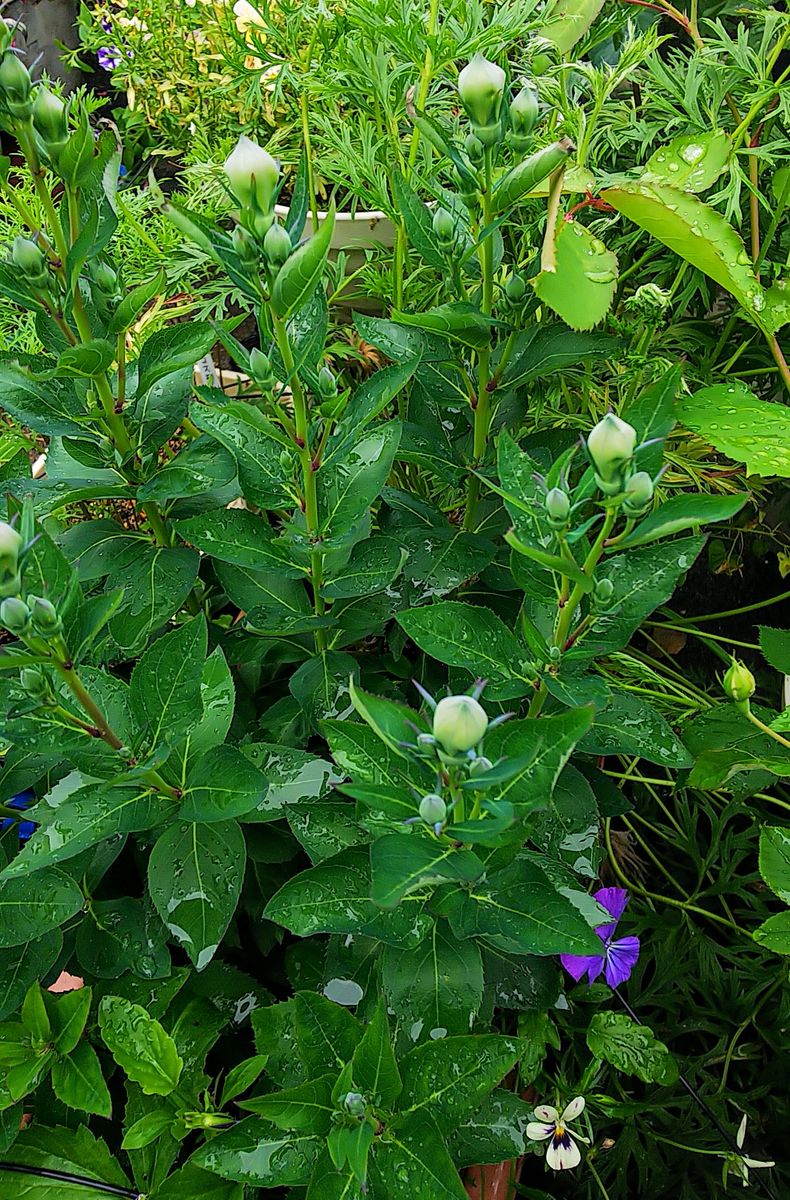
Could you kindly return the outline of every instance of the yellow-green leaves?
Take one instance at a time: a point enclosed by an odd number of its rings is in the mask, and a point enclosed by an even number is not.
[[[604,318],[612,303],[616,288],[618,268],[617,256],[582,225],[575,221],[561,221],[553,239],[553,261],[544,253],[543,270],[531,281],[537,296],[560,316],[568,325],[577,330],[588,330]]]

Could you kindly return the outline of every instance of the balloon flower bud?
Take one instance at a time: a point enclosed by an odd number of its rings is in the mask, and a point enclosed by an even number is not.
[[[18,568],[18,558],[22,545],[22,538],[15,528],[6,522],[0,521],[0,596],[14,597],[20,590],[20,580]]]
[[[478,137],[474,133],[469,133],[465,139],[464,145],[468,157],[473,166],[481,167],[484,161],[485,147]]]
[[[443,249],[447,250],[453,247],[455,240],[455,223],[453,217],[446,209],[438,208],[434,214],[432,222],[432,226],[434,234],[438,243]]]
[[[623,485],[622,471],[631,461],[636,444],[637,437],[635,428],[612,413],[608,413],[593,429],[587,439],[587,449],[595,470],[597,484],[606,495],[616,495],[621,492]]]
[[[271,362],[268,356],[256,347],[250,353],[250,372],[258,387],[264,392],[270,392],[274,386],[276,381]]]
[[[488,60],[478,52],[460,73],[458,80],[458,89],[462,102],[475,134],[484,146],[491,146],[499,139],[499,110],[506,82],[505,72],[495,63]]]
[[[647,472],[641,471],[631,476],[625,484],[624,493],[623,511],[630,516],[638,516],[643,514],[649,506],[653,498],[654,489],[651,477]]]
[[[342,1101],[344,1107],[348,1113],[354,1116],[363,1116],[366,1108],[365,1098],[361,1093],[355,1092],[347,1092]]]
[[[420,802],[419,809],[419,814],[422,820],[427,824],[432,826],[439,825],[445,821],[447,812],[445,803],[442,797],[436,793],[431,793],[424,796]]]
[[[469,776],[475,778],[485,774],[493,768],[493,762],[485,756],[481,755],[473,760],[469,767]]]
[[[258,259],[258,250],[255,241],[245,229],[240,226],[236,226],[233,231],[232,238],[233,247],[241,262],[248,266],[253,266],[257,265]]]
[[[242,207],[253,207],[264,213],[270,213],[280,174],[278,163],[270,154],[245,135],[241,135],[236,146],[224,163],[224,171],[232,191]]]
[[[30,596],[29,601],[31,621],[36,632],[45,637],[53,636],[61,631],[62,624],[55,607],[49,600],[40,597]]]
[[[505,295],[509,303],[513,305],[520,304],[524,299],[527,293],[527,286],[523,277],[517,274],[512,274],[505,285]]]
[[[598,610],[603,610],[609,607],[613,598],[615,589],[613,581],[608,578],[602,578],[595,582],[593,593],[593,604]]]
[[[67,140],[69,133],[66,103],[41,83],[35,90],[32,112],[33,123],[35,128],[48,150],[61,148]]]
[[[7,49],[0,62],[0,96],[5,107],[12,116],[20,118],[28,118],[31,112],[31,79],[28,69],[11,49]]]
[[[748,701],[755,691],[756,685],[754,677],[749,669],[743,663],[733,658],[732,663],[725,674],[722,682],[725,693],[740,706],[748,708]]]
[[[24,691],[31,697],[37,699],[43,699],[47,697],[50,691],[49,684],[46,675],[39,669],[35,667],[25,667],[20,672],[20,683]]]
[[[532,84],[525,84],[513,100],[509,109],[509,117],[511,133],[510,141],[514,149],[521,152],[527,149],[531,141],[532,132],[537,122],[539,114],[538,94]]]
[[[12,597],[5,598],[0,605],[0,624],[10,632],[20,635],[24,634],[29,626],[30,616],[28,608],[24,601],[17,597]]]
[[[14,240],[11,250],[11,257],[13,264],[24,278],[33,288],[46,289],[49,283],[49,277],[46,258],[40,247],[32,240],[18,235]]]
[[[118,277],[114,269],[108,263],[104,262],[99,264],[96,269],[94,278],[99,289],[110,296],[116,292],[118,285]]]
[[[484,709],[474,697],[466,695],[456,695],[441,699],[436,706],[433,717],[433,735],[449,755],[466,752],[478,744],[484,735],[488,726],[488,718]]]
[[[550,524],[556,527],[563,527],[567,524],[571,509],[571,502],[567,493],[560,488],[556,487],[548,491],[545,500],[545,508]]]
[[[263,241],[264,254],[269,264],[275,267],[280,267],[287,259],[291,253],[292,247],[290,238],[283,226],[274,221],[265,235]]]
[[[318,385],[318,390],[321,397],[324,401],[332,400],[337,397],[338,391],[337,383],[335,375],[328,367],[324,366],[319,372],[317,381]]]

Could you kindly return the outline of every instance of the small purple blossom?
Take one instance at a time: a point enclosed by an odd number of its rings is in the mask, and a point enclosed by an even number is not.
[[[99,66],[104,70],[111,71],[118,67],[122,60],[122,56],[118,47],[103,47],[97,50],[97,57]]]
[[[101,20],[100,24],[103,30],[108,33],[112,32],[113,27],[112,22],[107,16]]]
[[[595,931],[602,943],[602,954],[593,956],[561,955],[560,959],[563,966],[577,983],[586,974],[591,984],[603,973],[608,985],[613,989],[628,980],[639,956],[640,944],[638,937],[630,936],[614,940],[614,934],[629,900],[629,894],[624,888],[601,888],[592,896],[611,916],[612,922],[598,927]]]

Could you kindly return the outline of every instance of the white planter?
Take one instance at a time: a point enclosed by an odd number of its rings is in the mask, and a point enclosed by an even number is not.
[[[348,271],[354,271],[364,263],[364,249],[377,245],[390,249],[395,245],[396,229],[390,218],[380,211],[337,212],[330,247],[330,251],[335,257],[340,250],[346,252]],[[275,211],[281,220],[285,220],[289,211],[288,206],[276,205]],[[305,229],[306,234],[312,231],[312,216],[308,213]],[[319,227],[327,217],[327,213],[319,210],[318,216]]]

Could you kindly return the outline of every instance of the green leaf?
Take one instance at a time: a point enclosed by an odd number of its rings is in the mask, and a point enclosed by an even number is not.
[[[22,1022],[26,1030],[36,1041],[44,1043],[49,1041],[51,1028],[46,1006],[44,1002],[42,990],[38,982],[34,982],[27,993],[21,1011]]]
[[[591,27],[603,6],[603,0],[551,0],[550,4],[542,12],[542,23],[535,31],[535,35],[552,43],[562,55],[566,55]]]
[[[422,716],[405,705],[385,697],[378,696],[364,691],[351,679],[349,683],[349,695],[356,711],[376,734],[394,754],[404,758],[408,757],[402,749],[402,742],[413,742],[416,732],[429,732],[429,725]]]
[[[657,607],[670,599],[681,578],[692,566],[706,541],[703,535],[694,535],[662,544],[636,548],[607,560],[596,572],[598,578],[610,579],[614,586],[610,609],[596,616],[593,636],[588,642],[584,639],[564,656],[564,661],[570,664],[584,663],[620,649],[625,646],[642,623]]]
[[[292,253],[278,272],[271,295],[272,308],[279,319],[286,319],[294,314],[312,293],[322,277],[330,248],[335,220],[334,202],[323,219],[318,231]]]
[[[413,609],[397,616],[398,623],[421,650],[449,666],[465,668],[475,676],[483,676],[489,680],[489,695],[500,700],[516,698],[528,694],[532,689],[531,673],[527,666],[527,650],[491,610],[454,601],[441,601],[430,606]]]
[[[283,925],[302,938],[318,933],[366,933],[395,944],[417,945],[430,927],[430,919],[422,915],[416,903],[403,905],[391,912],[382,912],[370,897],[371,885],[368,848],[351,848],[290,879],[271,899],[264,910],[264,917]]]
[[[131,1124],[126,1131],[121,1144],[122,1149],[131,1150],[144,1148],[167,1131],[173,1123],[175,1115],[172,1108],[158,1108],[146,1114]]]
[[[59,1054],[69,1054],[76,1049],[87,1023],[92,997],[91,987],[82,987],[60,995],[48,993],[44,997],[50,1020],[52,1041]]]
[[[106,372],[114,360],[116,350],[109,342],[99,339],[94,339],[75,346],[70,346],[59,355],[55,370],[57,377],[74,378],[93,378]]]
[[[329,719],[322,722],[322,727],[338,768],[356,781],[390,786],[408,794],[408,782],[402,757],[391,750],[369,726],[354,722]]]
[[[84,410],[72,384],[68,381],[55,379],[39,383],[32,378],[19,366],[13,363],[0,361],[0,392],[3,398],[3,408],[21,424],[50,437],[69,435],[79,435],[83,433]]]
[[[168,326],[151,334],[144,344],[137,363],[138,371],[137,397],[144,397],[159,380],[186,367],[190,368],[209,353],[217,339],[215,328],[209,323],[192,321]]]
[[[587,1043],[590,1050],[595,1056],[608,1062],[618,1070],[637,1077],[645,1082],[666,1086],[676,1082],[678,1075],[677,1064],[668,1049],[647,1026],[635,1023],[628,1015],[607,1011],[600,1011],[594,1014],[587,1032]]]
[[[194,763],[188,775],[179,813],[181,820],[195,822],[216,822],[242,816],[258,808],[265,798],[267,787],[265,778],[241,751],[230,745],[221,745],[210,749]]]
[[[712,132],[684,135],[676,138],[653,153],[641,173],[640,182],[664,184],[690,192],[699,193],[710,187],[727,167],[732,151],[732,143],[729,135],[720,129]]]
[[[215,492],[220,495],[236,478],[236,461],[228,451],[207,436],[191,442],[173,459],[169,461],[137,490],[138,501],[154,501],[160,505],[176,499],[208,496]]]
[[[600,947],[600,940],[572,902],[558,890],[536,861],[521,858],[503,871],[493,873],[484,881],[457,896],[457,905],[450,915],[453,930],[461,937],[477,937],[506,952],[518,954],[553,955],[563,953],[582,955],[595,955]]]
[[[399,363],[376,370],[372,376],[355,389],[328,443],[324,459],[324,465],[344,450],[350,443],[359,439],[360,432],[387,408],[410,381],[420,360],[416,356]]]
[[[503,783],[497,794],[499,798],[508,800],[523,815],[548,804],[555,784],[576,745],[589,729],[594,719],[594,710],[588,706],[557,715],[510,721],[494,729],[486,737],[486,750],[493,759],[518,760],[524,764],[518,772]]]
[[[121,648],[138,653],[148,634],[160,629],[186,600],[197,578],[199,559],[196,552],[183,548],[145,546],[133,540],[128,547],[136,552],[133,558],[119,565],[110,575],[113,585],[123,587],[123,596],[118,611],[110,620],[109,629],[112,636]]]
[[[379,495],[389,475],[400,438],[400,424],[396,421],[390,421],[366,433],[341,457],[324,466],[318,474],[319,510],[321,514],[321,536],[325,542],[341,539],[367,512]]]
[[[491,339],[491,319],[484,316],[476,306],[467,302],[451,302],[415,314],[393,311],[390,317],[394,322],[439,334],[470,348],[480,350],[488,346]]]
[[[759,626],[759,633],[760,648],[767,662],[779,672],[790,675],[790,631],[782,629],[777,629],[766,626]]]
[[[385,1005],[380,1001],[368,1020],[364,1035],[356,1049],[352,1061],[352,1077],[355,1085],[376,1107],[380,1105],[387,1109],[392,1107],[402,1091],[402,1081],[391,1044],[388,1020]]]
[[[549,306],[574,330],[588,330],[604,318],[611,306],[617,286],[618,267],[617,256],[583,226],[576,221],[560,220],[555,234],[551,270],[544,264],[540,273],[530,280],[538,298]]]
[[[266,1066],[267,1060],[267,1055],[258,1054],[241,1062],[229,1070],[226,1076],[222,1087],[221,1104],[224,1107],[248,1090],[258,1079]]]
[[[321,1078],[307,1081],[292,1088],[247,1100],[238,1102],[238,1107],[264,1118],[280,1129],[322,1136],[329,1132],[335,1107],[332,1098],[332,1089],[336,1076],[326,1075]]]
[[[53,929],[19,945],[0,950],[0,1020],[5,1018],[17,1009],[31,984],[45,976],[57,959],[61,951],[63,939],[59,929]],[[0,885],[0,897],[3,890]]]
[[[410,1051],[401,1061],[403,1088],[399,1103],[403,1114],[418,1113],[432,1118],[443,1133],[452,1132],[458,1124],[476,1110],[483,1099],[504,1077],[517,1061],[523,1048],[518,1039],[492,1034],[458,1037],[447,1037],[429,1041]]]
[[[247,743],[240,749],[257,766],[268,780],[269,788],[257,813],[247,817],[260,822],[270,822],[286,815],[288,808],[304,801],[309,808],[329,794],[333,785],[339,782],[343,776],[327,761],[307,752],[284,746],[267,743]]]
[[[404,577],[416,585],[423,598],[432,599],[454,590],[467,580],[481,573],[494,558],[496,551],[494,543],[487,538],[450,526],[446,528],[410,528],[401,534],[401,544],[408,555],[403,568]]]
[[[639,182],[624,182],[616,187],[604,189],[601,195],[604,200],[686,261],[707,275],[732,294],[757,323],[761,323],[760,313],[766,308],[765,294],[754,274],[749,256],[740,237],[721,214],[692,195],[661,184],[647,184]]]
[[[520,1157],[525,1154],[529,1146],[526,1130],[527,1126],[533,1119],[533,1105],[505,1088],[497,1088],[483,1100],[481,1107],[448,1136],[448,1146],[454,1162],[461,1167],[500,1162]],[[539,1200],[536,1193],[533,1200]]]
[[[756,942],[772,952],[784,955],[790,955],[790,910],[771,916],[753,931],[753,937]]]
[[[56,869],[38,873],[35,877],[27,876],[0,879],[0,947],[22,946],[47,934],[71,918],[83,908],[84,898],[78,885],[69,877]]]
[[[480,951],[475,941],[457,939],[444,921],[439,921],[419,947],[408,949],[385,945],[381,958],[382,987],[389,1007],[393,1009],[400,1025],[413,1043],[428,1038],[468,1032],[481,1006],[483,997],[483,971]]]
[[[63,1127],[51,1128],[35,1123],[32,1127],[24,1131],[14,1143],[13,1154],[8,1156],[13,1162],[46,1170],[63,1172],[97,1182],[97,1187],[48,1181],[32,1176],[23,1176],[0,1169],[0,1189],[3,1195],[19,1200],[65,1200],[107,1200],[107,1193],[99,1184],[104,1183],[116,1188],[129,1189],[129,1182],[115,1156],[104,1142],[94,1136],[83,1122],[74,1130]]]
[[[669,768],[677,769],[692,766],[693,757],[676,735],[660,713],[637,695],[623,692],[616,692],[602,713],[598,714],[592,727],[581,743],[581,749],[588,754],[599,755],[620,754],[633,755]]]
[[[44,801],[37,806],[36,815],[39,826],[22,851],[4,871],[2,876],[10,882],[20,882],[32,872],[37,872],[35,887],[46,886],[41,870],[69,859],[104,840],[122,834],[146,830],[165,820],[172,810],[172,802],[140,786],[109,787],[105,784],[91,782],[67,795],[57,807],[51,807]],[[3,892],[0,888],[0,911]]]
[[[170,954],[166,944],[165,931],[149,904],[127,897],[120,897],[109,901],[93,900],[86,918],[78,929],[75,946],[80,966],[84,971],[101,979],[116,979],[129,970],[141,979],[160,979],[169,974],[171,966]]]
[[[762,771],[785,778],[790,777],[790,751],[759,730],[731,704],[722,704],[683,725],[684,740],[696,758],[689,780],[690,786],[706,790],[716,790],[733,781],[731,791],[736,785],[734,778],[742,772],[757,773],[758,786],[767,778]],[[753,712],[767,723],[776,715],[769,710],[763,710],[753,705]]]
[[[214,558],[226,563],[257,569],[268,567],[282,571],[289,578],[303,577],[304,569],[292,564],[287,546],[277,541],[274,531],[265,519],[246,510],[223,509],[177,522],[177,529],[182,538]]]
[[[678,407],[678,417],[687,427],[700,435],[722,453],[734,460],[745,464],[748,474],[769,478],[775,476],[790,478],[790,410],[784,405],[760,399],[741,383],[713,385],[681,398]],[[759,437],[754,434],[759,429]]]
[[[394,170],[391,177],[393,195],[404,224],[410,243],[425,262],[443,272],[447,270],[447,257],[437,243],[433,228],[433,216],[427,205],[423,203],[412,189],[400,171]]]
[[[618,549],[625,549],[646,544],[667,536],[701,525],[732,519],[743,507],[750,498],[746,495],[723,496],[705,495],[678,495],[672,497],[660,505],[640,521],[635,528],[618,542]]]
[[[109,324],[108,331],[111,335],[117,335],[132,327],[148,303],[155,297],[166,290],[166,273],[161,269],[149,279],[129,290],[117,307]]]
[[[183,1062],[172,1039],[158,1021],[149,1016],[145,1009],[121,997],[109,995],[104,997],[99,1006],[99,1025],[102,1037],[116,1062],[133,1082],[138,1083],[145,1095],[169,1095],[177,1086],[182,1073]]]
[[[267,427],[261,427],[259,415],[255,408],[239,401],[229,401],[221,406],[196,404],[191,407],[190,416],[194,423],[218,442],[233,456],[237,467],[241,492],[250,504],[263,509],[280,507],[289,502],[289,494],[285,485],[290,481],[290,470],[281,465],[282,446],[269,435]]]
[[[159,838],[151,853],[148,866],[148,881],[151,897],[160,916],[172,936],[186,951],[198,971],[205,969],[213,957],[236,909],[244,876],[246,853],[244,838],[236,821],[228,820],[205,825],[183,822],[171,824]]]
[[[112,1107],[111,1097],[102,1073],[98,1057],[94,1049],[86,1042],[82,1042],[66,1056],[57,1060],[53,1065],[51,1077],[54,1093],[67,1107],[110,1119]]]
[[[762,829],[760,834],[759,867],[762,878],[775,894],[786,903],[790,904],[790,830],[780,827],[773,826]]]
[[[505,368],[501,388],[514,388],[572,367],[578,367],[587,362],[613,357],[621,345],[616,339],[598,333],[584,334],[570,330],[558,323],[532,324],[525,332],[518,334],[513,352]]]
[[[243,1185],[227,1180],[221,1179],[202,1170],[190,1161],[182,1167],[171,1174],[149,1194],[148,1200],[244,1200]]]
[[[349,561],[322,585],[322,595],[328,599],[339,599],[370,595],[387,587],[399,573],[406,554],[394,539],[377,535],[360,542],[354,547]]]
[[[336,1075],[351,1060],[363,1034],[362,1027],[349,1010],[320,994],[309,992],[298,992],[294,1000],[294,1028],[299,1054],[312,1076],[332,1072]]]
[[[348,1166],[336,1171],[328,1152],[317,1160],[307,1193],[306,1200],[366,1200],[367,1192],[363,1193],[356,1177]]]
[[[468,1200],[468,1196],[431,1114],[422,1111],[400,1120],[380,1142],[371,1158],[372,1168],[373,1194],[385,1197],[395,1197],[403,1193],[405,1180],[409,1195],[422,1200]]]
[[[130,676],[130,702],[133,715],[148,744],[155,746],[162,741],[172,741],[198,723],[202,715],[201,683],[207,643],[207,630],[203,616],[191,619],[153,643],[143,655]]]
[[[620,415],[636,429],[639,443],[656,442],[663,443],[676,423],[675,404],[684,365],[679,363],[667,371],[649,387],[624,404]],[[637,466],[653,475],[657,474],[663,464],[664,450],[663,444],[638,447],[635,457]]]
[[[372,878],[371,895],[374,902],[388,908],[395,907],[408,893],[445,881],[471,882],[479,878],[485,871],[484,863],[471,851],[457,848],[451,843],[418,832],[408,833],[395,833],[378,838],[371,847],[371,866]]]
[[[282,1131],[271,1123],[254,1116],[243,1120],[233,1127],[222,1131],[194,1153],[190,1162],[224,1178],[258,1187],[273,1188],[306,1185],[322,1144],[320,1140],[306,1133],[297,1134]]]

